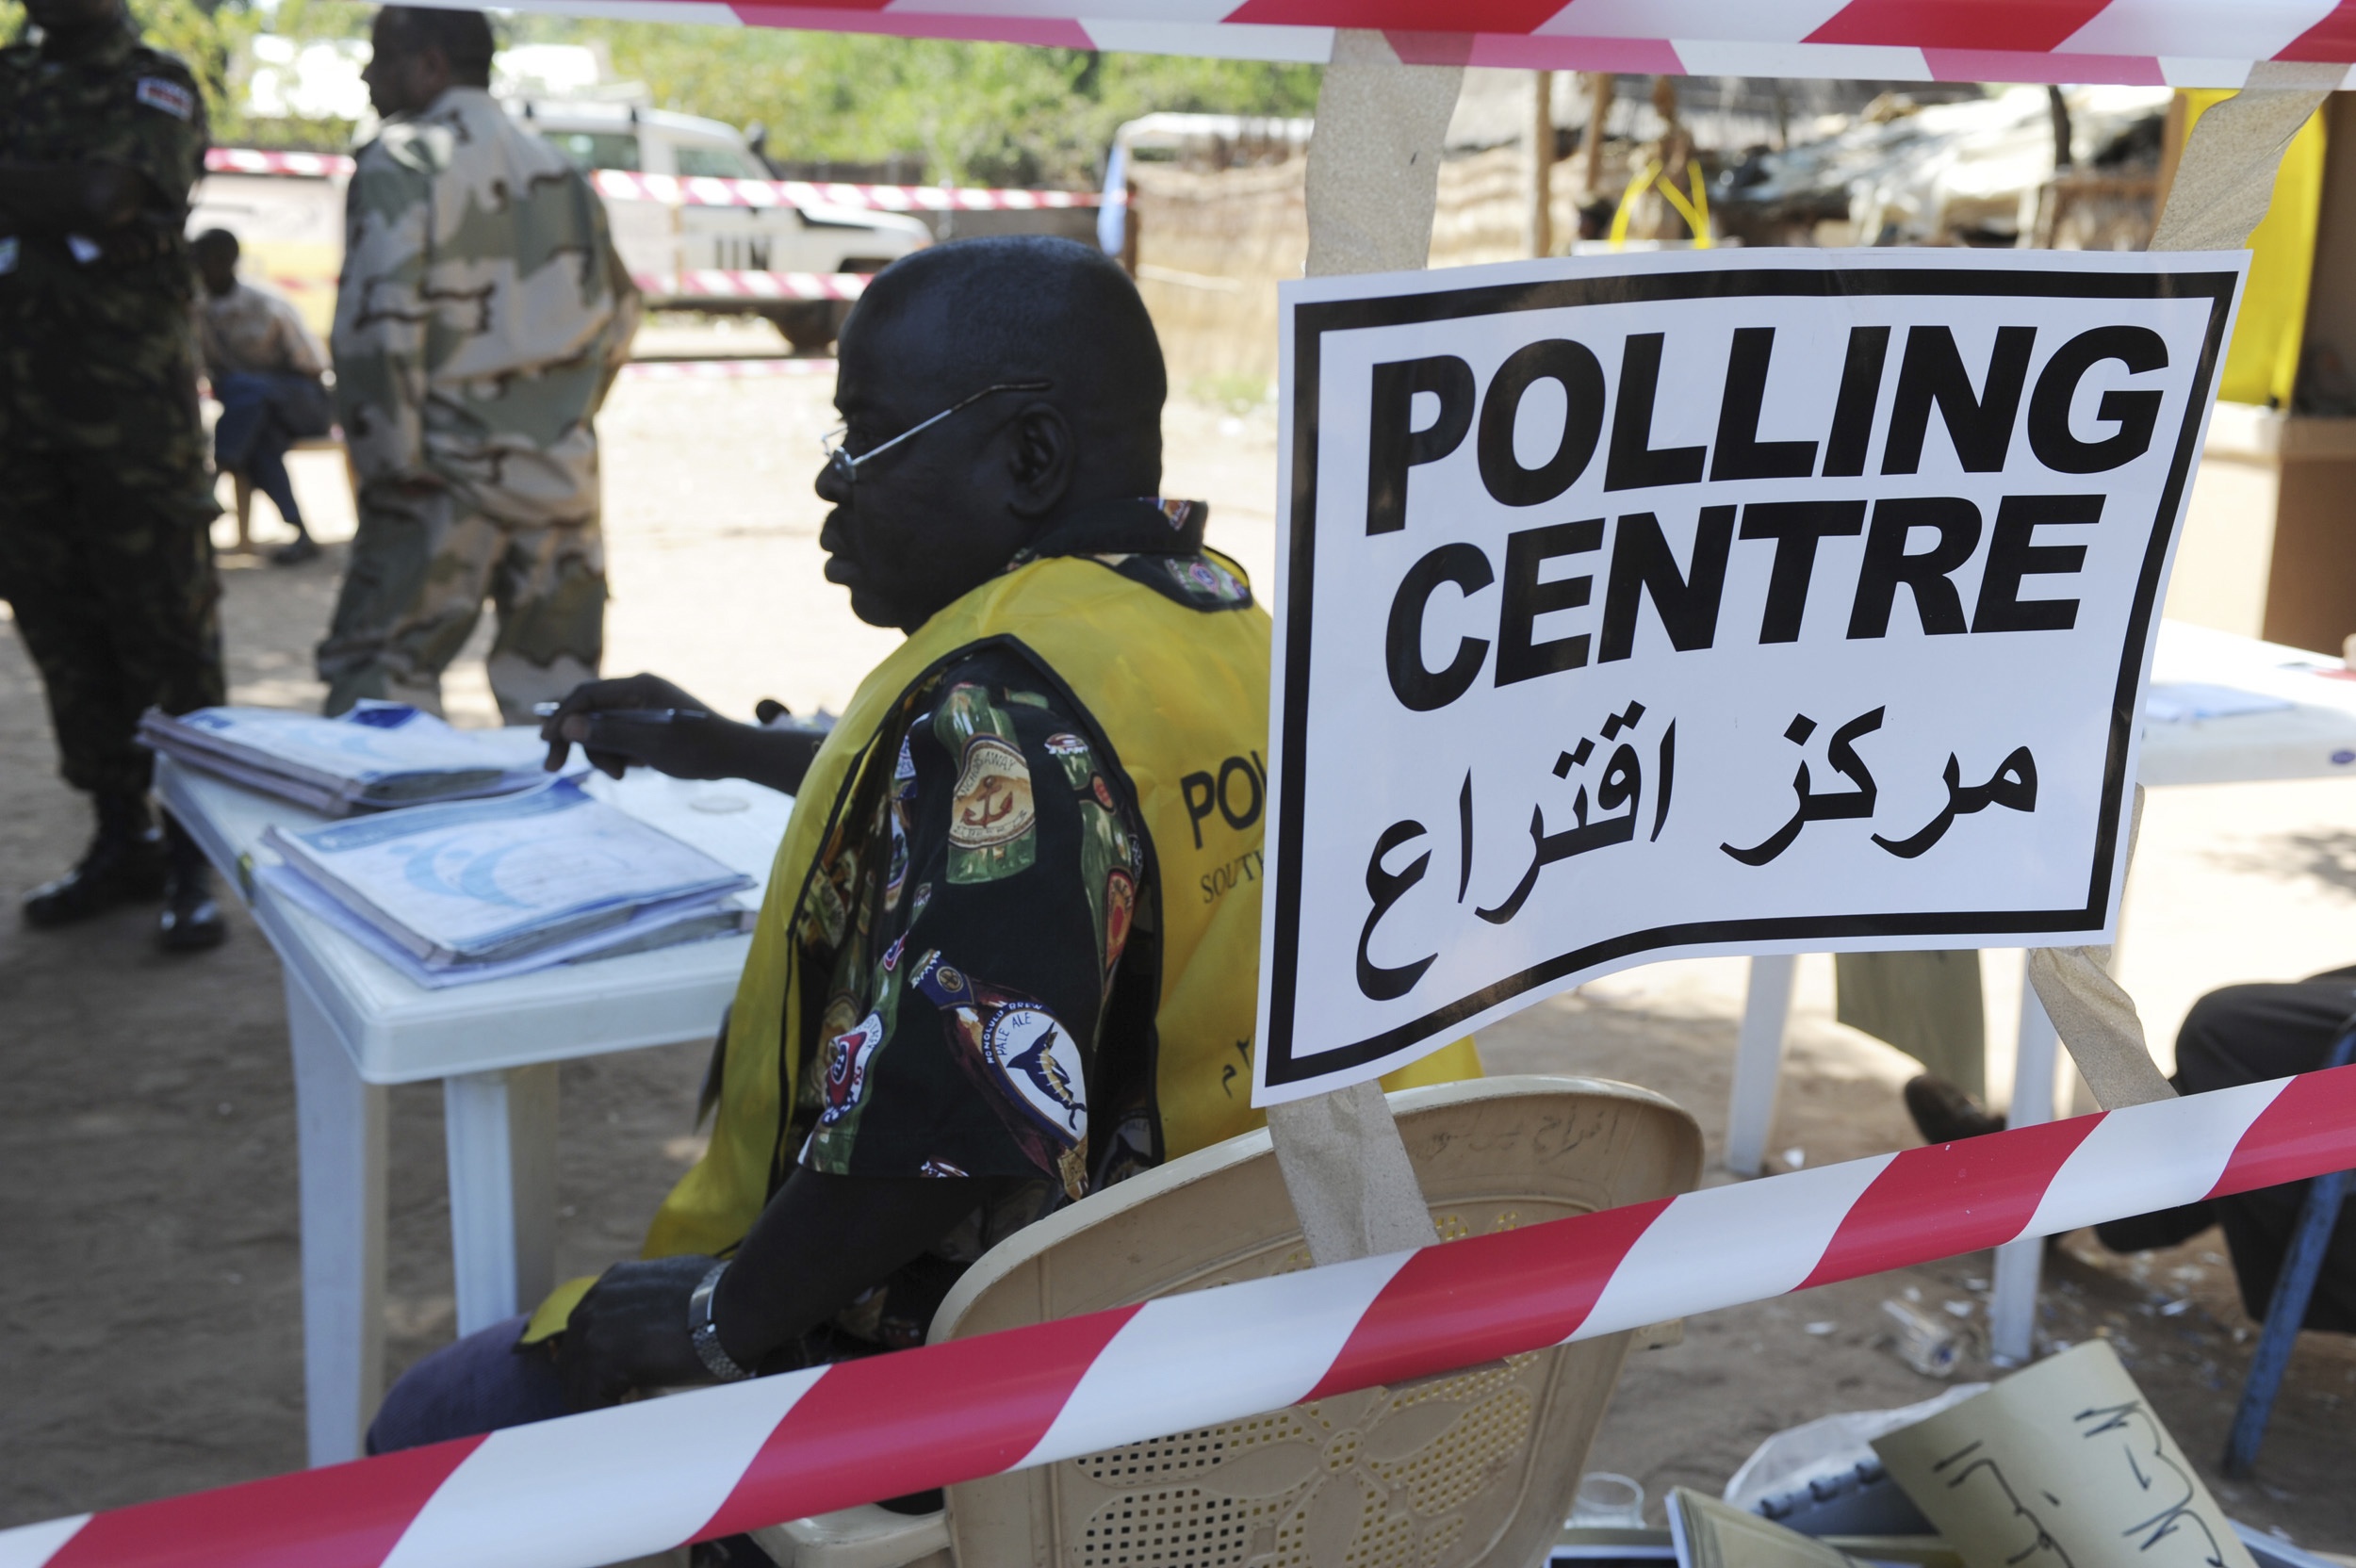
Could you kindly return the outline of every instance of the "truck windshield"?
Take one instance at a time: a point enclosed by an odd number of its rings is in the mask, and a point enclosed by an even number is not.
[[[641,169],[639,142],[635,133],[615,133],[548,131],[542,134],[581,169],[636,172]]]
[[[677,170],[679,176],[766,179],[770,177],[768,170],[746,149],[724,146],[700,146],[679,145],[675,148]]]

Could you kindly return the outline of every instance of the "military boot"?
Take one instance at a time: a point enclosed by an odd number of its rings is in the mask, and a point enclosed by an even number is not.
[[[201,848],[168,811],[164,815],[168,875],[164,890],[165,904],[157,927],[157,941],[166,952],[197,952],[218,946],[227,935],[222,911],[214,893],[212,871]]]
[[[98,822],[97,832],[81,860],[69,873],[35,890],[24,899],[24,917],[29,925],[47,929],[88,919],[125,903],[154,899],[164,891],[167,872],[162,836],[153,823],[143,795],[99,795],[94,801]]]

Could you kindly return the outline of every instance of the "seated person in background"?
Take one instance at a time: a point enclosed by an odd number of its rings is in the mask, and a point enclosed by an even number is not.
[[[196,308],[198,345],[205,373],[222,410],[214,432],[216,463],[221,470],[241,477],[269,498],[298,537],[270,557],[277,565],[298,564],[320,554],[303,519],[284,460],[294,441],[326,435],[332,427],[331,402],[322,380],[325,359],[316,340],[287,302],[238,280],[239,241],[226,230],[211,229],[191,243],[204,291]]]
[[[2346,1021],[2356,1013],[2356,968],[2347,968],[2287,984],[2252,984],[2225,988],[2203,996],[2188,1013],[2177,1038],[2177,1070],[2170,1081],[2182,1095],[2208,1092],[2322,1069]],[[2276,1281],[2297,1230],[2310,1183],[2299,1182],[2203,1201],[2097,1226],[2097,1237],[2113,1252],[2132,1252],[2178,1246],[2214,1225],[2221,1225],[2246,1312],[2262,1320],[2267,1313]],[[2344,1204],[2302,1325],[2314,1330],[2356,1333],[2356,1201]]]
[[[2356,967],[2285,984],[2251,984],[2226,988],[2204,995],[2188,1013],[2177,1037],[2177,1070],[2169,1081],[2180,1094],[2200,1094],[2322,1069],[2344,1023],[2356,1012]],[[2246,1312],[2263,1320],[2308,1192],[2302,1181],[2097,1225],[2096,1236],[2111,1252],[2129,1253],[2179,1246],[2214,1225],[2222,1225]],[[2344,1207],[2304,1321],[2307,1328],[2356,1333],[2356,1201]],[[1942,1144],[2004,1130],[2007,1122],[1953,1086],[1920,1077],[1906,1085],[1906,1102],[1926,1140]]]
[[[862,619],[910,637],[868,677],[822,746],[806,735],[694,715],[650,725],[626,710],[703,709],[690,694],[652,677],[584,684],[548,722],[553,766],[576,742],[610,772],[633,760],[682,777],[746,776],[798,794],[706,1092],[716,1106],[711,1147],[658,1212],[640,1260],[562,1288],[535,1314],[473,1335],[418,1364],[389,1394],[368,1440],[381,1452],[606,1404],[630,1392],[722,1380],[917,1343],[962,1267],[1011,1231],[1145,1168],[1260,1125],[1249,1103],[1260,908],[1256,879],[1212,874],[1255,861],[1263,839],[1271,627],[1236,566],[1203,547],[1203,506],[1159,498],[1164,366],[1151,321],[1127,276],[1099,252],[1065,240],[1006,238],[940,245],[895,263],[871,285],[843,334],[836,401],[846,422],[821,475],[827,571]],[[1478,1074],[1468,1040],[1392,1077],[1393,1086]]]

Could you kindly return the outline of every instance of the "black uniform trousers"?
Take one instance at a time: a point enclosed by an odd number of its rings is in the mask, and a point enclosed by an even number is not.
[[[219,626],[219,595],[208,526],[215,508],[202,483],[201,458],[192,476],[158,476],[154,462],[128,461],[115,442],[78,448],[27,430],[0,447],[0,597],[11,605],[19,632],[43,679],[67,782],[93,794],[141,794],[149,785],[153,757],[134,740],[139,714],[151,705],[176,713],[226,701]]]
[[[2177,1040],[2178,1070],[2171,1081],[2182,1094],[2202,1093],[2321,1069],[2343,1023],[2356,1013],[2356,967],[2293,983],[2238,985],[2209,993],[2188,1014]],[[2311,1184],[2299,1182],[2221,1199],[2207,1205],[2224,1230],[2245,1308],[2254,1317],[2264,1317]],[[2356,1200],[2344,1205],[2304,1322],[2306,1328],[2356,1333]]]

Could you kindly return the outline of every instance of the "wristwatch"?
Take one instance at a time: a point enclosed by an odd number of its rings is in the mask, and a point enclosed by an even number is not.
[[[733,1360],[722,1346],[712,1319],[712,1305],[716,1287],[730,1265],[723,1259],[706,1274],[691,1295],[688,1312],[691,1341],[702,1364],[720,1381],[746,1380],[755,1375]]]

